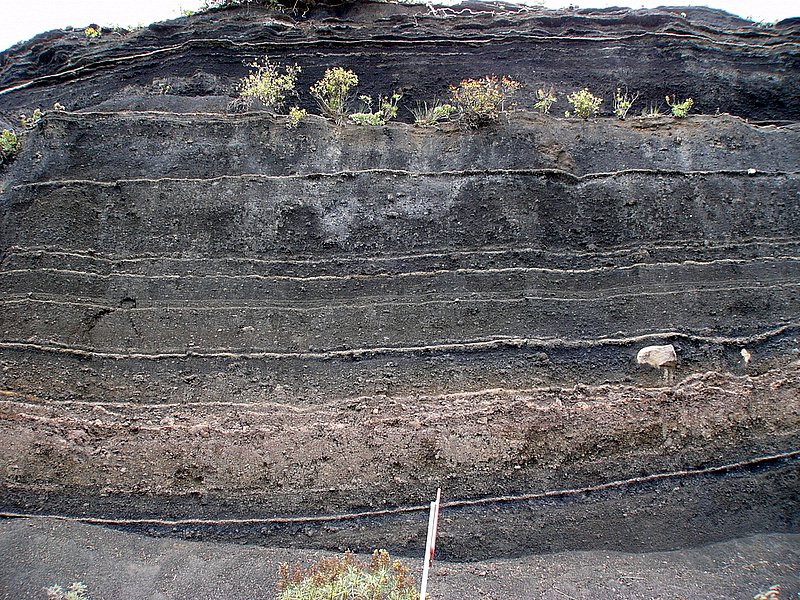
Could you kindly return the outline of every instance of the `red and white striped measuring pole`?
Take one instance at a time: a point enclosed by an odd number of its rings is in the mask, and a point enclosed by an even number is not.
[[[430,565],[434,557],[439,517],[441,494],[441,488],[437,488],[437,492],[436,501],[430,503],[430,509],[425,553],[423,570],[420,593],[420,600],[426,600],[427,590],[427,582],[429,573]]]

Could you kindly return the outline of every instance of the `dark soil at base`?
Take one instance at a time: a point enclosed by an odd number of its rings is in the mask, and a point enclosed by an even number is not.
[[[44,598],[43,589],[57,583],[64,586],[75,580],[87,583],[92,600],[200,600],[252,600],[273,597],[280,562],[311,564],[325,553],[304,550],[273,548],[237,544],[181,541],[123,533],[99,527],[47,519],[0,521],[0,598],[7,600]],[[775,584],[781,584],[784,598],[794,598],[800,589],[800,534],[772,534],[753,536],[681,551],[633,554],[613,552],[574,552],[532,556],[518,559],[461,563],[435,562],[430,581],[431,597],[436,600],[577,599],[693,599],[748,599]],[[421,561],[406,561],[418,581]]]

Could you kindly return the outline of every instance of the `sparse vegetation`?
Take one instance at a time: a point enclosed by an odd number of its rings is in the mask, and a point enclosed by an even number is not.
[[[160,95],[170,95],[172,92],[172,85],[169,81],[165,80],[154,80],[153,83],[157,88],[157,93]]]
[[[613,112],[620,120],[624,120],[633,103],[640,97],[638,92],[632,96],[628,93],[627,89],[623,92],[621,88],[617,88],[614,95],[614,107]]]
[[[575,116],[583,119],[587,119],[597,114],[599,110],[600,105],[604,100],[592,94],[588,89],[584,88],[578,92],[574,92],[567,97],[568,102],[573,106]],[[572,115],[568,112],[564,115],[568,117]]]
[[[102,27],[95,25],[90,25],[84,29],[84,34],[87,39],[92,40],[102,37]]]
[[[409,110],[414,117],[414,124],[421,127],[430,127],[435,125],[440,122],[449,120],[451,116],[457,110],[452,104],[444,104],[435,99],[430,105],[426,102],[417,102],[416,107]]]
[[[279,569],[278,600],[303,600],[318,599],[355,600],[418,600],[418,594],[408,568],[398,560],[392,560],[387,550],[375,550],[368,564],[357,560],[352,553],[346,551],[342,557],[322,558],[314,565],[307,569],[296,565],[291,569],[288,564],[282,564]]]
[[[694,102],[692,98],[688,98],[683,101],[679,101],[675,96],[671,102],[670,96],[666,96],[667,105],[670,106],[673,116],[677,118],[686,118]]]
[[[286,127],[289,129],[296,129],[299,125],[302,120],[307,116],[307,111],[297,106],[293,106],[289,111],[287,116],[287,120]]]
[[[5,128],[0,135],[0,165],[7,163],[14,159],[21,146],[20,140],[16,133]]]
[[[384,125],[390,120],[396,118],[398,111],[398,105],[401,95],[396,93],[391,96],[379,97],[378,106],[378,110],[372,112],[372,105],[373,101],[371,96],[365,95],[360,96],[363,108],[362,112],[356,112],[350,115],[350,120],[359,125],[366,125],[379,126]]]
[[[648,118],[658,117],[663,116],[662,108],[661,104],[651,103],[642,109],[641,113],[641,117]]]
[[[208,10],[240,6],[260,6],[271,10],[296,12],[305,11],[318,4],[335,4],[330,0],[205,0],[197,12],[203,12]]]
[[[548,114],[551,107],[557,100],[554,88],[550,87],[549,89],[539,88],[536,93],[536,102],[533,107],[538,110],[543,114]]]
[[[753,600],[782,600],[781,593],[781,585],[774,585],[765,592],[760,593],[755,596]]]
[[[28,130],[36,128],[38,124],[42,121],[44,114],[42,110],[37,107],[29,117],[24,113],[20,115],[20,121],[23,129]]]
[[[458,84],[450,86],[451,96],[453,104],[458,110],[458,122],[465,128],[475,128],[498,121],[501,114],[506,113],[506,104],[514,94],[521,88],[521,84],[506,76],[499,78],[493,75],[477,79],[465,79]]]
[[[239,82],[240,98],[248,109],[254,101],[259,101],[266,110],[282,111],[288,96],[294,93],[298,74],[302,71],[297,65],[291,66],[284,66],[282,74],[279,66],[270,63],[268,56],[248,64],[253,70]]]
[[[81,582],[73,582],[67,590],[64,590],[60,585],[54,585],[46,590],[48,600],[89,600],[88,589],[86,585]]]
[[[347,118],[349,104],[352,99],[353,90],[358,84],[358,77],[353,71],[338,67],[326,70],[323,78],[311,86],[310,92],[317,102],[324,116],[330,118],[339,125],[344,124]]]

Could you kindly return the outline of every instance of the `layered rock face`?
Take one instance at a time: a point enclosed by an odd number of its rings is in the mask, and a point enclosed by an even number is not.
[[[473,558],[576,548],[665,549],[729,538],[748,532],[797,531],[798,376],[800,254],[797,24],[791,20],[766,29],[710,10],[553,13],[482,4],[434,11],[412,6],[368,5],[294,19],[253,9],[210,13],[90,45],[79,33],[49,34],[2,54],[0,108],[8,114],[58,101],[65,105],[27,135],[20,156],[0,173],[0,304],[2,510],[7,514],[58,514],[160,533],[241,538],[271,544],[413,550],[424,540],[424,504],[440,485],[445,493],[441,548],[446,558]],[[431,98],[462,77],[503,71],[532,87],[552,82],[561,96],[580,87],[641,90],[644,104],[676,90],[694,97],[705,116],[579,120],[533,114],[530,88],[520,99],[522,109],[486,129],[338,126],[312,115],[295,132],[267,113],[226,114],[227,92],[244,72],[241,61],[263,53],[302,66],[305,87],[331,65],[355,68],[366,91],[404,90],[408,101]],[[667,386],[660,371],[636,362],[637,351],[651,344],[673,344],[678,356],[677,381]]]

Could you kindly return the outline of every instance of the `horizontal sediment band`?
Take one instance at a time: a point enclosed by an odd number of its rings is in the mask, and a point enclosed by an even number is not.
[[[311,117],[296,134],[288,133],[283,123],[262,113],[249,115],[125,113],[54,113],[48,116],[49,127],[30,134],[39,156],[17,175],[22,182],[97,180],[107,184],[126,179],[212,179],[257,174],[266,177],[321,177],[364,172],[366,164],[378,172],[403,174],[531,172],[554,177],[608,177],[628,171],[654,172],[682,172],[776,173],[796,171],[800,136],[795,128],[757,127],[733,117],[694,116],[692,127],[669,118],[621,121],[609,119],[587,124],[581,121],[560,121],[555,129],[551,118],[518,112],[494,135],[414,128],[404,124],[392,124],[386,128],[334,127],[318,117]],[[81,143],[90,134],[93,144]]]
[[[325,360],[336,358],[367,358],[382,355],[429,354],[457,352],[474,352],[502,348],[585,348],[622,346],[664,340],[687,340],[697,343],[736,346],[759,344],[774,337],[784,336],[798,329],[799,325],[785,325],[769,331],[740,336],[708,336],[689,334],[676,331],[664,331],[617,338],[611,337],[591,339],[537,339],[507,337],[491,340],[458,342],[417,346],[370,347],[320,352],[251,352],[187,350],[183,352],[110,352],[93,350],[85,347],[70,346],[52,343],[40,343],[9,341],[0,341],[0,349],[20,350],[108,359],[159,360],[181,358],[264,359],[292,359]]]
[[[458,177],[390,177],[369,173],[350,177],[280,180],[228,180],[216,182],[134,182],[106,188],[84,183],[64,187],[18,188],[12,191],[3,228],[9,245],[90,248],[104,254],[170,254],[188,248],[219,257],[339,253],[421,252],[438,247],[445,238],[455,250],[487,246],[519,244],[525,247],[603,250],[625,245],[662,243],[678,238],[730,243],[733,239],[755,237],[793,237],[800,229],[800,215],[790,209],[786,199],[800,192],[800,176],[755,177],[719,175],[676,176],[629,173],[609,180],[565,181],[532,175],[478,175]]]

